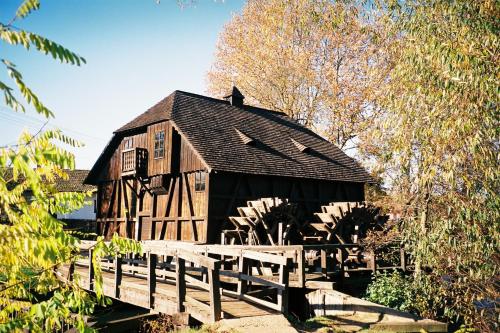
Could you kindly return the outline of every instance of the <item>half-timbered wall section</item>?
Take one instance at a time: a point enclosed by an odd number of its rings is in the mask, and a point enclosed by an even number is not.
[[[99,183],[98,210],[97,218],[100,223],[100,233],[109,238],[115,232],[122,236],[143,240],[156,239],[168,239],[206,242],[208,180],[207,171],[202,162],[186,140],[166,121],[149,125],[145,132],[123,137],[116,150],[102,170]],[[148,170],[146,179],[130,176],[122,176],[122,152],[135,148],[145,148],[148,152]],[[163,137],[163,153],[155,155],[155,149],[158,150],[158,137]],[[196,179],[204,181],[204,186],[196,185]],[[201,173],[205,174],[202,178]]]

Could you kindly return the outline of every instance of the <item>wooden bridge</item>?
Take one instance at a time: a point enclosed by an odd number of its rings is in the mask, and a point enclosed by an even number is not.
[[[101,260],[103,294],[107,296],[124,302],[166,314],[187,313],[197,320],[204,323],[217,321],[223,318],[238,318],[288,312],[289,288],[324,289],[325,285],[332,287],[331,275],[349,272],[343,260],[335,259],[350,255],[347,249],[360,246],[356,244],[277,246],[204,245],[171,241],[143,241],[142,245],[143,255],[127,254],[113,258],[105,258]],[[95,269],[92,259],[92,253],[95,242],[83,241],[81,248],[82,258],[65,272],[71,278],[77,273],[83,287],[90,291],[95,290]],[[306,257],[310,257],[312,253],[316,253],[321,263],[321,269],[308,272]],[[382,268],[376,266],[375,254],[364,270],[370,271]],[[402,253],[401,266],[395,267],[406,269],[406,260]]]

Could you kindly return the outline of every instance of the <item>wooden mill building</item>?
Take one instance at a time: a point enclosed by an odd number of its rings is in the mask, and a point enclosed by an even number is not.
[[[287,198],[301,206],[308,215],[320,210],[320,205],[335,201],[364,201],[364,184],[372,180],[366,171],[334,145],[281,113],[243,104],[244,96],[234,87],[232,93],[222,100],[180,91],[176,91],[116,131],[86,178],[85,183],[98,186],[97,205],[97,218],[100,233],[109,237],[115,232],[123,236],[141,240],[156,239],[168,239],[214,243],[218,241],[228,216],[247,201],[265,197]]]

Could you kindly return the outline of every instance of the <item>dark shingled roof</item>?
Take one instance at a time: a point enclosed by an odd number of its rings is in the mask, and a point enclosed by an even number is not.
[[[57,192],[80,192],[95,191],[97,187],[84,183],[89,173],[89,170],[85,170],[77,169],[73,170],[65,169],[64,171],[67,175],[69,179],[63,179],[56,175],[54,182],[54,187]],[[6,169],[0,169],[0,175],[5,179],[12,179],[13,175],[13,171],[11,167]],[[17,182],[12,180],[8,182],[8,186],[16,186],[21,182],[25,180],[25,178],[23,175],[19,175]]]
[[[372,178],[362,167],[333,144],[288,117],[284,114],[246,105],[242,107],[232,106],[226,101],[180,91],[176,91],[142,114],[116,131],[115,136],[101,156],[91,172],[97,173],[98,166],[117,146],[118,138],[147,125],[169,119],[189,141],[212,170],[242,173],[356,182],[373,182]],[[235,128],[256,141],[251,145],[245,145]],[[306,146],[307,150],[302,152],[298,149],[294,141]],[[109,149],[109,154],[104,153]]]
[[[68,176],[68,179],[64,179],[58,178],[55,181],[55,189],[59,192],[84,192],[96,190],[95,186],[86,184],[84,184],[84,180],[85,180],[90,170],[81,170],[75,169],[77,170],[65,170]]]

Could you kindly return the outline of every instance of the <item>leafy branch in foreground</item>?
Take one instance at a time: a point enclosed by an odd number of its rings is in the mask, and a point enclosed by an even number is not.
[[[57,178],[67,179],[66,169],[73,169],[75,165],[74,155],[60,146],[81,147],[81,143],[65,135],[59,130],[43,130],[43,126],[36,134],[22,133],[17,144],[0,148],[0,332],[23,331],[51,331],[71,326],[82,332],[91,330],[85,327],[84,315],[91,314],[96,304],[108,304],[102,293],[102,282],[99,257],[124,252],[140,252],[140,245],[136,242],[115,237],[107,245],[100,238],[95,246],[96,281],[95,286],[97,300],[79,287],[78,275],[70,282],[57,271],[59,267],[75,261],[79,256],[79,240],[75,234],[64,230],[64,223],[54,217],[81,208],[90,193],[57,192],[54,185]],[[0,40],[5,43],[22,47],[28,50],[32,48],[63,63],[78,65],[85,63],[84,59],[66,48],[37,34],[25,31],[13,25],[40,7],[39,0],[26,0],[21,4],[12,20],[6,24],[0,23]],[[32,106],[36,112],[48,118],[54,117],[53,112],[47,108],[33,90],[29,88],[15,64],[8,59],[0,59],[14,83],[13,88],[4,82],[0,82],[0,89],[3,93],[5,105],[18,112],[26,112],[26,104]]]
[[[14,22],[27,16],[32,12],[40,8],[40,2],[37,0],[26,0],[20,6],[13,17],[8,24],[0,23],[0,40],[5,43],[16,46],[21,46],[27,50],[34,49],[59,61],[65,63],[79,66],[85,63],[85,59],[61,45],[35,33],[29,32],[18,28],[13,25]],[[19,91],[27,103],[33,106],[37,113],[44,115],[46,117],[53,117],[54,115],[48,108],[44,106],[36,95],[24,82],[21,74],[16,68],[15,64],[6,59],[0,59],[6,68],[8,74],[13,80]],[[14,89],[4,82],[0,82],[0,89],[4,95],[4,101],[6,105],[17,111],[25,112],[25,106],[17,99],[13,93]]]
[[[417,266],[415,284],[430,281],[437,290],[434,295],[440,297],[440,309],[428,308],[427,315],[473,326],[482,332],[498,331],[500,239],[500,187],[499,146],[500,138],[498,56],[500,48],[499,37],[498,2],[490,0],[466,1],[427,0],[393,1],[378,1],[382,5],[380,18],[389,37],[383,47],[391,62],[390,73],[376,101],[382,111],[380,116],[366,134],[367,154],[383,172],[383,176],[391,179],[392,198],[404,208],[403,234],[406,246],[413,253]]]

